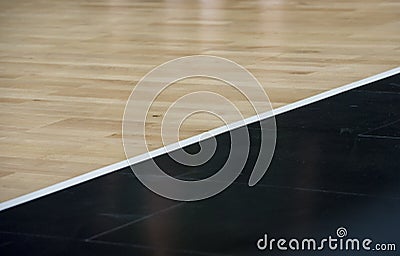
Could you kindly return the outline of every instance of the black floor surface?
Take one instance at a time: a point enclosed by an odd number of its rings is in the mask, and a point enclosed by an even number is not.
[[[249,187],[247,183],[258,152],[259,124],[249,125],[252,142],[249,159],[243,172],[233,184],[221,193],[207,200],[185,203],[166,199],[154,194],[139,182],[129,168],[124,169],[4,211],[0,212],[0,255],[233,255],[400,255],[400,75],[396,75],[277,116],[277,144],[273,160],[267,173],[255,187]],[[318,241],[329,236],[337,238],[336,230],[340,227],[346,227],[348,234],[344,238],[372,239],[371,248],[376,244],[395,244],[397,251],[358,251],[332,250],[325,246],[323,251],[303,250],[280,251],[275,245],[273,249],[259,250],[255,243],[267,233],[269,238],[301,239],[312,238]],[[200,167],[190,168],[177,165],[167,156],[160,156],[155,161],[171,174],[187,180],[204,178],[212,174],[224,163],[229,149],[229,134],[223,134],[217,137],[219,150],[210,162]],[[186,151],[196,151],[195,144]],[[142,168],[140,163],[134,168]]]

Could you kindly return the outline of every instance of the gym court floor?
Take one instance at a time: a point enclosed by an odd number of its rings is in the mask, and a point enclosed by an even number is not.
[[[353,0],[330,2],[313,0],[185,1],[172,0],[130,1],[126,0],[28,1],[0,1],[0,204],[0,255],[326,255],[399,255],[400,237],[400,158],[400,3],[396,0]],[[159,65],[177,58],[196,55],[226,58],[241,65],[253,74],[268,95],[270,102],[259,100],[259,92],[250,90],[250,101],[219,81],[208,79],[180,80],[158,95],[147,116],[148,124],[134,120],[131,152],[127,158],[124,151],[123,118],[127,112],[125,107],[132,90],[137,88],[145,75]],[[140,181],[138,174],[148,174],[158,169],[175,178],[193,183],[215,176],[229,159],[233,141],[237,141],[239,131],[249,132],[250,147],[235,146],[235,157],[240,158],[250,149],[243,167],[231,167],[229,171],[239,174],[231,185],[212,197],[192,202],[168,199],[153,192]],[[189,101],[175,109],[169,124],[179,124],[178,139],[170,126],[163,126],[163,118],[179,98],[200,91],[221,95],[239,109],[245,122],[238,126],[233,111],[209,99]],[[256,163],[270,161],[261,149],[265,129],[272,121],[276,126],[276,145],[269,167],[254,186],[250,186]],[[199,140],[204,134],[212,136],[201,142],[217,141],[217,148],[209,161],[193,166],[179,164],[171,154],[182,153],[194,156],[202,149]],[[185,119],[177,119],[201,106],[225,114],[228,120],[221,120],[210,114],[197,112]],[[257,117],[249,104],[267,104],[271,109]],[[145,97],[157,86],[150,83],[136,94]],[[206,183],[215,186],[232,182],[218,176],[216,180]],[[162,181],[165,176],[153,175],[151,179]],[[145,137],[147,149],[138,142]]]

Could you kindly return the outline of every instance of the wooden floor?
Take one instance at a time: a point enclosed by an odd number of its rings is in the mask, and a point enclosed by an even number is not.
[[[317,0],[217,1],[129,1],[125,0],[73,1],[60,0],[12,1],[0,0],[0,104],[1,108],[0,129],[0,200],[4,201],[121,160],[125,157],[121,140],[121,125],[124,108],[131,91],[140,78],[159,64],[177,57],[198,54],[214,55],[231,59],[249,69],[263,85],[275,108],[384,71],[400,65],[400,2],[396,0],[358,0],[324,1]],[[161,146],[160,127],[163,112],[178,96],[197,88],[212,88],[212,82],[199,79],[183,81],[168,89],[152,108],[146,129],[151,150]],[[180,129],[182,139],[221,125],[221,121],[209,115],[199,114],[188,119]],[[232,91],[226,90],[227,95],[235,102],[244,102]],[[254,114],[242,104],[245,117]],[[139,148],[137,154],[144,153]]]

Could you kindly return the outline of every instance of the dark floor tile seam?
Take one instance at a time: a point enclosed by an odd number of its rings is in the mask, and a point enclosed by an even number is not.
[[[18,232],[0,231],[0,234],[10,235],[35,238],[42,239],[57,240],[75,242],[81,242],[85,243],[110,245],[114,246],[123,247],[127,247],[147,249],[157,250],[157,248],[143,245],[126,243],[106,241],[102,240],[93,240],[87,241],[84,239],[80,239],[67,237],[63,237],[51,235],[47,235],[27,233]],[[190,250],[183,250],[177,249],[163,248],[163,250],[173,252],[177,252],[186,253],[194,255],[205,256],[226,256],[226,254],[219,254],[203,252]],[[12,241],[7,241],[0,244],[0,247],[5,246],[12,243]]]
[[[0,236],[1,234],[6,235],[10,235],[21,236],[30,237],[47,239],[60,240],[77,241],[81,239],[72,238],[67,236],[48,235],[44,234],[32,233],[20,232],[8,231],[4,231],[0,230]]]
[[[192,174],[195,174],[199,171],[195,169],[195,170],[185,172],[181,174],[174,176],[174,178],[182,180],[185,180],[185,177],[187,182],[188,181],[192,181],[196,180],[196,179],[189,177],[186,176],[188,176]],[[209,178],[207,177],[203,179]],[[135,174],[134,177],[136,178]],[[212,176],[211,174],[210,176]]]
[[[109,217],[113,218],[118,219],[128,218],[132,220],[133,219],[139,218],[143,217],[143,215],[135,214],[123,214],[117,213],[105,212],[101,212],[96,214],[99,216]]]
[[[257,183],[255,187],[259,186],[261,187],[278,189],[291,190],[295,190],[309,192],[317,193],[334,194],[352,196],[362,197],[366,197],[380,199],[400,200],[400,195],[398,196],[381,196],[362,193],[333,190],[321,189],[302,187],[285,186]],[[231,184],[236,184],[248,186],[250,190],[251,189],[253,188],[249,186],[247,182],[239,181],[235,181]],[[214,183],[223,183],[225,182],[211,181]],[[194,179],[192,180],[196,180],[198,179]]]
[[[400,122],[400,119],[395,119],[397,120],[393,121],[390,122],[379,126],[371,129],[365,132],[359,133],[358,136],[360,135],[364,135],[375,131],[380,129],[383,128],[390,126],[398,122]]]
[[[391,136],[377,135],[369,135],[359,134],[358,137],[360,138],[364,138],[381,139],[398,140],[400,140],[400,137]]]
[[[122,171],[126,168],[131,168],[131,166],[127,166],[129,167],[126,167],[116,171],[115,173],[120,175],[129,176],[131,178],[137,179],[137,177],[134,173],[133,171],[129,173],[126,173]],[[184,178],[189,175],[197,172],[199,170],[193,170],[174,176],[174,177],[180,179]],[[190,146],[195,144],[196,143],[189,145]],[[153,158],[149,160],[154,160]],[[183,149],[179,149],[177,150],[181,150]]]
[[[100,237],[116,231],[136,223],[143,221],[160,214],[163,213],[167,212],[171,210],[181,206],[186,203],[182,202],[180,203],[178,203],[171,206],[163,209],[144,216],[140,218],[133,220],[118,226],[99,233],[93,235],[83,240],[86,241],[90,241],[96,239]]]
[[[191,170],[193,171],[188,171],[188,172],[181,174],[175,177],[179,179],[183,179],[186,178],[190,180],[188,181],[192,180],[191,177],[186,177],[192,174],[195,174],[199,171],[197,170]]]
[[[148,249],[157,250],[157,248],[149,246],[142,245],[136,244],[113,242],[101,240],[93,240],[87,241],[83,239],[56,236],[26,233],[18,232],[0,231],[0,234],[12,235],[17,236],[36,238],[40,239],[57,240],[73,242],[81,242],[91,244],[100,244],[116,246],[121,247],[128,247],[135,248]],[[163,248],[164,251],[184,253],[187,253],[192,255],[207,256],[226,256],[226,254],[220,254],[203,252],[190,250],[183,250],[177,249]],[[0,244],[0,250],[2,246],[6,246],[13,243],[13,241],[7,241]]]
[[[212,253],[199,251],[182,249],[161,248],[157,248],[150,246],[128,243],[116,242],[101,240],[92,240],[88,241],[84,241],[88,243],[98,244],[111,245],[123,247],[128,247],[146,249],[155,250],[160,250],[160,249],[164,251],[171,252],[187,253],[192,255],[207,256],[227,256],[230,254],[226,254]]]
[[[257,186],[271,188],[279,189],[294,190],[317,193],[334,194],[343,195],[361,197],[368,197],[372,198],[383,199],[400,200],[400,196],[380,196],[362,193],[350,192],[341,191],[329,190],[320,189],[306,188],[300,187],[282,186],[276,185],[260,184],[255,185]],[[247,185],[247,183],[241,181],[237,182],[235,181],[234,183],[245,185]]]
[[[400,95],[400,92],[396,92],[384,91],[380,91],[364,90],[360,89],[358,90],[354,90],[353,92],[359,93],[363,93],[378,94],[385,94]]]

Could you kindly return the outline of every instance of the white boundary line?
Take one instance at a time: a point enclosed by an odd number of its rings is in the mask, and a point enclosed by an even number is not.
[[[4,202],[0,204],[0,211],[19,205],[50,194],[73,186],[118,170],[144,161],[174,150],[182,148],[189,145],[211,137],[243,126],[257,121],[265,119],[274,115],[278,115],[304,106],[356,88],[388,77],[400,73],[400,66],[398,67],[376,75],[348,84],[319,94],[278,108],[264,113],[247,118],[243,120],[226,125],[172,144],[162,148],[146,153],[140,155],[127,160],[122,161],[84,174],[67,180],[50,186],[30,193]]]

